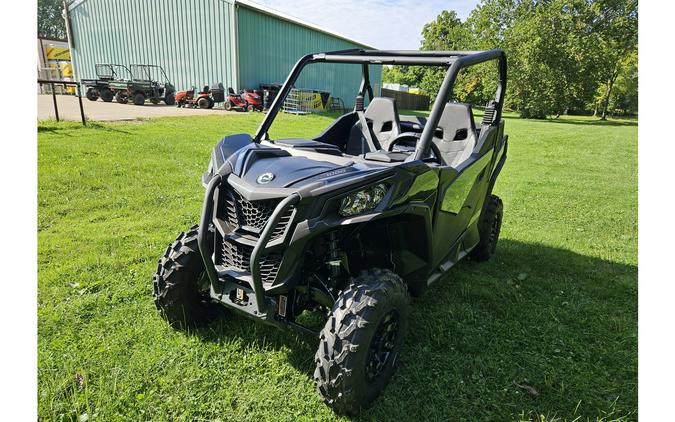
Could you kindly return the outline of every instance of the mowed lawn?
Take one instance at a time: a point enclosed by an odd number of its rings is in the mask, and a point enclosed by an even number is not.
[[[170,329],[153,307],[151,278],[159,256],[180,231],[197,222],[204,194],[199,180],[207,165],[213,145],[226,134],[254,131],[262,116],[257,114],[170,118],[139,122],[81,125],[74,123],[39,122],[38,127],[39,180],[38,201],[38,392],[39,418],[44,421],[79,420],[131,421],[218,420],[226,421],[339,420],[315,392],[312,376],[316,340],[302,335],[281,332],[231,314],[203,329],[185,333]],[[508,118],[509,159],[494,191],[504,200],[505,216],[496,258],[487,263],[462,262],[413,304],[411,323],[397,371],[383,395],[359,417],[364,420],[447,420],[490,421],[533,420],[637,420],[637,122],[616,120],[602,123],[590,118],[569,118],[549,122]],[[326,116],[284,116],[284,125],[272,135],[315,134],[332,120]]]

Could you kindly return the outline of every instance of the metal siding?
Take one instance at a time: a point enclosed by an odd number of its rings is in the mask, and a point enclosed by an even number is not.
[[[238,41],[239,81],[242,88],[256,88],[262,83],[283,83],[295,63],[301,56],[311,53],[363,47],[339,38],[284,20],[238,5],[235,10],[237,21]],[[300,88],[316,89],[333,91],[331,95],[342,99],[348,107],[353,106],[355,97],[361,78],[360,68],[356,65],[330,64],[315,64],[305,69],[296,86]],[[371,83],[378,96],[381,86],[381,66],[370,66]]]
[[[74,47],[71,52],[77,79],[95,78],[95,63],[117,63],[127,65],[134,63],[142,63],[162,65],[171,81],[179,89],[221,82],[226,86],[235,85],[232,66],[234,66],[230,28],[233,22],[233,5],[224,0],[86,0],[71,9],[70,14]]]

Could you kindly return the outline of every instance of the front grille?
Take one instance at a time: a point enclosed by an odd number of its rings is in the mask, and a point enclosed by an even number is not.
[[[244,245],[228,240],[224,240],[222,244],[221,256],[223,265],[234,269],[238,271],[246,272],[249,271],[250,263],[250,258],[253,248],[246,245]]]
[[[246,272],[250,271],[250,260],[253,247],[241,244],[228,240],[223,240],[220,252],[220,260],[223,266],[231,268],[237,271]],[[282,255],[277,253],[269,253],[261,257],[259,261],[261,278],[264,283],[272,283],[276,279],[281,263]]]
[[[221,198],[219,202],[218,211],[219,218],[227,222],[233,232],[243,235],[257,237],[261,234],[276,208],[283,198],[277,198],[249,201],[229,186],[223,183],[221,190]],[[218,236],[216,259],[218,264],[240,272],[250,272],[250,261],[253,247]],[[269,252],[259,258],[259,266],[261,279],[265,283],[273,283],[277,277],[282,260],[283,254],[276,252]],[[293,219],[295,208],[290,206],[280,217],[268,240],[272,241],[282,238],[286,233]]]
[[[233,227],[238,227],[256,234],[260,234],[271,217],[274,210],[281,200],[280,198],[251,201],[249,201],[233,190],[228,190],[224,192],[224,199],[222,203],[221,217],[227,221]],[[283,236],[292,219],[294,207],[291,207],[281,216],[269,240],[275,240]]]

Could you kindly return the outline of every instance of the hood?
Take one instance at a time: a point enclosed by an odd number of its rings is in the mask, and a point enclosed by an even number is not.
[[[252,186],[263,188],[295,188],[324,179],[332,181],[375,171],[381,169],[349,161],[343,164],[291,155],[288,151],[277,148],[252,148],[239,154],[233,173]]]

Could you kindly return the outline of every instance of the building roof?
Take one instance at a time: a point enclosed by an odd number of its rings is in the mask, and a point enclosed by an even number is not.
[[[369,49],[375,49],[375,48],[366,44],[333,31],[322,28],[319,26],[305,21],[277,10],[254,2],[249,0],[224,0],[236,4],[274,17],[280,19],[320,32],[336,38],[338,38],[364,48]]]

